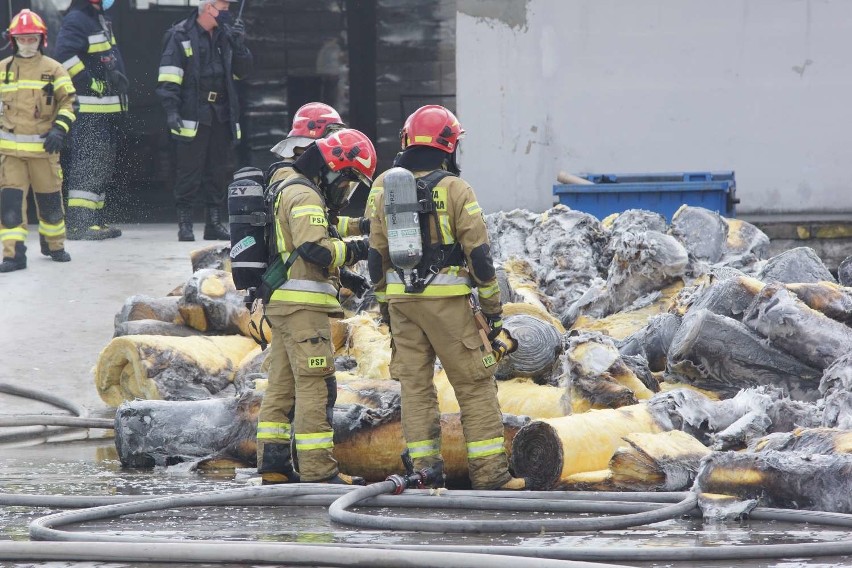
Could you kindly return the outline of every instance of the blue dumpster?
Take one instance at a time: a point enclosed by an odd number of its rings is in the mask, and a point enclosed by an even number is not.
[[[735,217],[737,203],[734,171],[704,172],[603,174],[587,173],[578,176],[593,181],[594,185],[574,185],[558,184],[553,186],[553,194],[558,197],[558,202],[573,209],[589,213],[600,219],[614,213],[622,212],[628,209],[644,209],[658,212],[669,220],[681,205],[685,204],[713,210],[726,217]]]

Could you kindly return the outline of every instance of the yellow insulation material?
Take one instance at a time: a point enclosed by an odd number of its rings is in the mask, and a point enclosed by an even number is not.
[[[555,429],[558,434],[564,454],[561,475],[562,481],[577,473],[608,469],[609,462],[616,450],[624,444],[623,438],[629,434],[640,432],[653,433],[662,431],[652,417],[644,403],[614,409],[592,410],[588,412],[559,418],[542,420]]]
[[[389,368],[391,352],[390,345],[390,338],[385,329],[368,314],[361,314],[341,321],[347,326],[348,332],[346,346],[340,349],[340,354],[347,354],[353,357],[358,363],[357,369],[352,372],[363,379],[391,379]]]
[[[240,336],[199,336],[183,337],[130,335],[114,338],[100,353],[95,369],[95,384],[101,398],[110,406],[116,407],[125,401],[138,398],[154,400],[168,398],[179,400],[183,389],[197,392],[201,388],[211,389],[209,395],[213,395],[224,383],[232,381],[238,365],[256,345],[253,340]],[[180,376],[185,383],[177,382],[175,368],[181,369]]]
[[[530,379],[522,378],[516,378],[508,380],[497,381],[498,393],[498,399],[502,413],[535,418],[552,418],[564,416],[570,413],[570,405],[564,389],[546,385],[538,385]],[[434,378],[438,395],[439,407],[442,413],[459,413],[459,406],[444,369],[442,369],[437,371]]]
[[[621,340],[638,331],[647,325],[648,319],[656,315],[667,311],[673,299],[684,286],[682,280],[668,286],[661,291],[661,296],[651,304],[643,308],[632,311],[619,312],[603,318],[597,319],[582,315],[577,318],[570,330],[574,331],[594,331],[603,333],[617,340]]]
[[[533,305],[548,314],[549,300],[541,293],[531,265],[525,260],[514,257],[504,262],[504,268],[508,284],[516,298],[519,302]]]
[[[617,487],[636,491],[660,489],[675,489],[665,487],[667,482],[667,466],[673,463],[691,463],[696,465],[702,458],[710,453],[709,449],[691,435],[681,431],[669,431],[657,433],[632,433],[625,436],[624,440],[627,445],[617,449],[609,463],[609,468],[612,472],[612,481]]]
[[[564,334],[566,330],[559,319],[550,314],[543,306],[534,304],[522,303],[508,303],[503,305],[503,318],[514,315],[526,315],[534,317],[551,324],[560,334]]]

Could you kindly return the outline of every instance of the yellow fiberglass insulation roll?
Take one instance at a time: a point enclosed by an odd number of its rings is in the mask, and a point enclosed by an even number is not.
[[[503,413],[534,418],[552,418],[564,416],[571,413],[570,399],[565,389],[553,386],[536,384],[532,380],[523,378],[517,378],[509,380],[497,381],[498,399]],[[438,396],[440,412],[445,413],[459,413],[459,406],[452,388],[444,370],[436,371],[434,379]]]
[[[195,400],[234,393],[232,388],[225,391],[232,383],[236,371],[243,358],[255,348],[255,341],[241,336],[202,336],[180,337],[130,335],[114,338],[100,353],[95,369],[95,382],[99,395],[108,405],[116,407],[124,401],[136,399]]]
[[[632,433],[653,433],[664,431],[654,420],[645,403],[614,409],[591,410],[585,413],[557,418],[535,421],[521,428],[514,440],[512,448],[512,463],[517,476],[529,478],[534,489],[549,489],[558,484],[560,480],[577,473],[608,469],[609,462],[616,450],[624,444],[623,437]]]

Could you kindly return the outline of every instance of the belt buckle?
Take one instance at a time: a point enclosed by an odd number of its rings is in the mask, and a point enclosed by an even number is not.
[[[212,103],[216,101],[218,97],[218,93],[216,92],[210,91],[209,93],[208,91],[207,101]]]

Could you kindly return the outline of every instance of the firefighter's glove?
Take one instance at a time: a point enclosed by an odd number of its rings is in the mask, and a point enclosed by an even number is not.
[[[379,302],[379,309],[381,317],[380,318],[380,322],[390,326],[389,304],[386,302]]]
[[[237,51],[243,51],[245,40],[245,24],[241,19],[235,21],[233,24],[229,25],[227,31],[228,37],[233,47]]]
[[[497,362],[503,359],[507,355],[512,353],[518,349],[518,342],[509,334],[508,330],[502,329],[491,340],[492,351]]]
[[[170,112],[167,116],[167,125],[170,130],[177,133],[181,131],[182,126],[180,117],[177,112]]]
[[[491,330],[488,334],[488,339],[492,341],[498,336],[503,329],[503,325],[502,314],[483,314]]]
[[[359,231],[361,235],[366,236],[370,234],[370,219],[365,217],[359,221]]]
[[[345,264],[350,265],[363,260],[367,260],[369,245],[368,239],[354,239],[352,240],[346,241],[346,255]]]
[[[370,288],[370,281],[354,272],[344,269],[340,269],[340,282],[342,286],[352,291],[357,298],[361,298]]]
[[[129,90],[129,80],[123,73],[115,69],[110,69],[108,72],[108,77],[109,83],[113,91],[114,92],[120,95],[126,95]]]
[[[57,154],[62,150],[66,133],[64,129],[58,125],[54,125],[44,136],[43,146],[45,151],[50,154]]]
[[[98,97],[102,97],[107,89],[107,85],[106,81],[100,80],[101,79],[92,78],[90,85],[90,89],[96,93]]]

